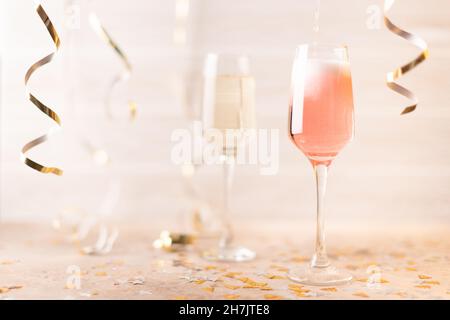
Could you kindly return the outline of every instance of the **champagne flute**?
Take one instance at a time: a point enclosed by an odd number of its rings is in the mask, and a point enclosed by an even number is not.
[[[247,56],[241,55],[222,55],[211,53],[206,56],[203,74],[204,78],[203,95],[203,127],[206,143],[218,145],[220,162],[223,167],[223,181],[222,204],[220,211],[221,233],[218,246],[203,251],[203,257],[209,260],[222,261],[246,261],[251,260],[255,257],[255,253],[247,248],[233,245],[233,233],[229,219],[229,203],[235,164],[238,150],[243,143],[242,132],[248,129],[253,129],[255,125],[254,78],[250,75],[249,60]],[[213,139],[207,135],[210,130],[221,133]],[[232,139],[228,139],[227,135],[231,133]]]
[[[309,159],[315,171],[317,190],[317,225],[315,251],[310,264],[299,269],[292,269],[289,274],[290,279],[307,285],[334,285],[345,284],[351,280],[352,276],[331,266],[326,253],[324,225],[324,198],[326,189],[328,168],[341,150],[353,139],[354,131],[354,120],[352,82],[347,47],[315,43],[300,45],[297,50],[292,73],[292,94],[290,102],[289,133],[292,141]]]

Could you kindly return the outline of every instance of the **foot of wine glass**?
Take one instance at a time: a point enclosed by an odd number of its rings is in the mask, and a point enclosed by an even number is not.
[[[224,175],[223,198],[222,202],[221,219],[222,229],[221,236],[217,248],[212,248],[203,252],[203,257],[208,260],[230,262],[240,262],[249,261],[255,258],[256,254],[252,251],[242,246],[237,246],[233,244],[233,234],[230,221],[229,220],[229,197],[233,178],[233,174],[235,161],[234,157],[223,156],[222,163],[223,161]]]
[[[314,166],[316,176],[317,192],[317,225],[316,238],[315,253],[312,258],[310,264],[297,269],[290,270],[289,277],[293,281],[308,285],[325,286],[346,284],[351,281],[352,277],[349,273],[339,270],[332,266],[331,266],[327,256],[325,244],[324,221],[324,213],[323,207],[327,181],[328,166],[324,164],[318,164]]]

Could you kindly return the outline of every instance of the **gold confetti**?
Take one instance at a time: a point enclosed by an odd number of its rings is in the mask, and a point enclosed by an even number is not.
[[[261,282],[257,282],[249,278],[243,277],[244,278],[239,278],[237,279],[244,283],[245,283],[250,286],[261,287],[267,286],[267,283]]]
[[[309,297],[306,295],[307,291],[293,291],[293,294],[298,297],[304,298],[305,297]]]
[[[229,272],[225,274],[224,277],[231,278],[235,278],[237,276],[242,274],[242,272]]]
[[[390,282],[386,279],[382,278],[379,279],[376,279],[370,280],[371,281],[377,283],[385,284]],[[369,282],[369,278],[359,278],[355,279],[355,281],[360,282]]]
[[[205,265],[204,270],[208,271],[209,270],[216,270],[217,268],[217,266],[209,265],[207,266],[206,267]]]
[[[178,300],[187,300],[187,297],[185,296],[177,296],[173,299]]]
[[[95,273],[95,275],[100,277],[107,276],[107,273],[104,271],[99,271]]]
[[[227,294],[223,296],[225,297],[224,298],[228,300],[234,300],[239,298],[240,296],[241,295],[233,294]]]
[[[330,288],[321,288],[320,290],[324,291],[333,292],[337,292],[337,288],[333,287],[328,287]]]
[[[215,289],[214,287],[205,287],[201,289],[210,293],[212,293],[216,290]]]
[[[289,284],[288,287],[290,290],[303,290],[304,287],[302,285],[294,284]]]
[[[417,285],[414,287],[418,288],[423,289],[431,289],[431,286],[429,285]]]
[[[194,283],[198,285],[200,285],[206,282],[206,280],[202,279],[197,279],[199,280],[195,280]]]
[[[239,286],[228,284],[224,284],[224,287],[228,289],[235,290],[239,289],[240,288],[242,287],[240,286]]]
[[[272,288],[267,286],[262,286],[264,287],[259,287],[260,290],[265,291],[272,291],[273,289]]]
[[[286,277],[272,274],[268,274],[264,275],[265,278],[275,280],[282,280],[287,279]]]
[[[367,293],[363,292],[357,292],[352,295],[354,296],[366,298],[369,298],[369,295]]]
[[[417,269],[413,267],[406,267],[405,269],[408,271],[417,271]]]
[[[418,278],[422,280],[427,280],[433,278],[431,276],[425,275],[418,275]]]
[[[309,289],[305,289],[303,286],[296,284],[289,284],[288,288],[296,295],[299,296],[305,296],[305,293],[311,292],[310,291]]]
[[[438,281],[430,280],[426,280],[422,282],[422,284],[435,285],[440,285],[440,282]]]
[[[9,290],[9,288],[1,287],[0,288],[0,294],[7,293]]]
[[[284,299],[283,297],[276,295],[275,295],[268,294],[264,295],[264,298],[267,300],[280,300]]]

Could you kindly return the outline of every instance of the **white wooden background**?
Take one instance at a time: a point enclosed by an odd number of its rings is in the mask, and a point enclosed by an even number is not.
[[[87,21],[88,10],[85,1],[77,1],[81,6],[80,30],[73,30],[73,66],[67,67],[68,31],[64,25],[64,0],[44,0],[43,4],[61,34],[62,50],[57,60],[36,72],[31,81],[32,91],[60,113],[64,129],[49,143],[32,152],[32,158],[66,169],[63,177],[47,176],[36,173],[19,162],[19,153],[23,144],[46,130],[52,124],[25,99],[23,77],[28,67],[53,49],[48,34],[36,14],[31,0],[1,0],[1,53],[2,57],[1,110],[1,213],[3,220],[50,220],[63,208],[74,205],[94,212],[104,196],[109,175],[121,181],[122,191],[115,212],[124,219],[156,219],[177,216],[187,205],[181,188],[180,170],[170,162],[170,133],[184,125],[176,83],[186,59],[186,51],[173,43],[175,0],[95,1],[94,7],[107,28],[128,55],[134,67],[130,88],[139,108],[137,120],[131,125],[126,119],[123,89],[118,89],[114,109],[120,118],[110,124],[105,118],[102,102],[107,84],[121,66],[116,56],[93,33]],[[392,20],[409,31],[420,34],[430,44],[431,58],[401,80],[419,96],[420,104],[416,113],[402,117],[398,116],[407,101],[387,89],[384,83],[385,73],[416,55],[419,50],[386,30],[380,21],[380,29],[368,29],[368,8],[382,7],[382,0],[322,0],[320,41],[346,42],[349,46],[354,82],[356,117],[356,139],[342,154],[333,167],[329,183],[328,205],[330,209],[330,220],[371,224],[375,221],[389,223],[394,220],[406,223],[450,222],[450,3],[446,0],[397,0],[391,12]],[[240,167],[237,171],[233,208],[236,216],[251,218],[293,219],[298,217],[313,218],[314,182],[308,161],[291,144],[286,135],[287,107],[291,64],[296,45],[312,40],[314,0],[191,0],[191,17],[188,24],[188,46],[199,56],[209,51],[245,52],[251,56],[252,69],[257,82],[257,117],[260,128],[280,128],[280,174],[268,177],[260,176],[256,167]],[[82,136],[90,136],[93,142],[105,145],[114,161],[109,169],[95,167],[80,144]],[[214,197],[219,170],[208,167],[197,179]],[[74,106],[70,105],[69,83],[73,84]]]

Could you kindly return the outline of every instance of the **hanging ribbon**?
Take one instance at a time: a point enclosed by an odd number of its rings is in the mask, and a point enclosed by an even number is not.
[[[422,50],[418,57],[391,72],[387,73],[386,81],[387,85],[390,89],[411,100],[411,104],[405,108],[401,114],[404,115],[413,112],[417,107],[419,100],[413,92],[400,85],[395,82],[397,80],[403,75],[410,71],[429,57],[429,51],[427,43],[422,38],[401,29],[391,22],[391,20],[386,16],[396,0],[385,0],[384,7],[384,21],[385,25],[391,32],[408,41],[417,47]]]
[[[54,167],[48,167],[40,164],[32,160],[26,156],[27,152],[37,146],[47,141],[57,128],[58,130],[61,125],[61,121],[58,115],[50,108],[44,104],[29,91],[28,86],[29,79],[36,70],[52,61],[60,46],[60,39],[51,21],[43,8],[38,1],[36,4],[36,11],[49,32],[55,46],[55,51],[33,64],[26,73],[25,78],[25,86],[28,99],[41,111],[56,123],[57,126],[51,128],[48,133],[37,138],[29,142],[22,148],[21,159],[23,163],[33,169],[46,174],[51,173],[60,176],[64,173],[61,169]]]
[[[124,71],[113,78],[108,88],[107,95],[105,101],[106,111],[109,118],[112,118],[111,107],[111,97],[115,87],[121,82],[126,82],[129,78],[132,71],[132,67],[127,57],[103,26],[100,21],[97,15],[92,11],[89,18],[91,26],[96,34],[109,46],[113,49],[118,56],[122,62],[124,66]],[[131,120],[135,120],[137,109],[135,102],[129,100],[128,105]]]

